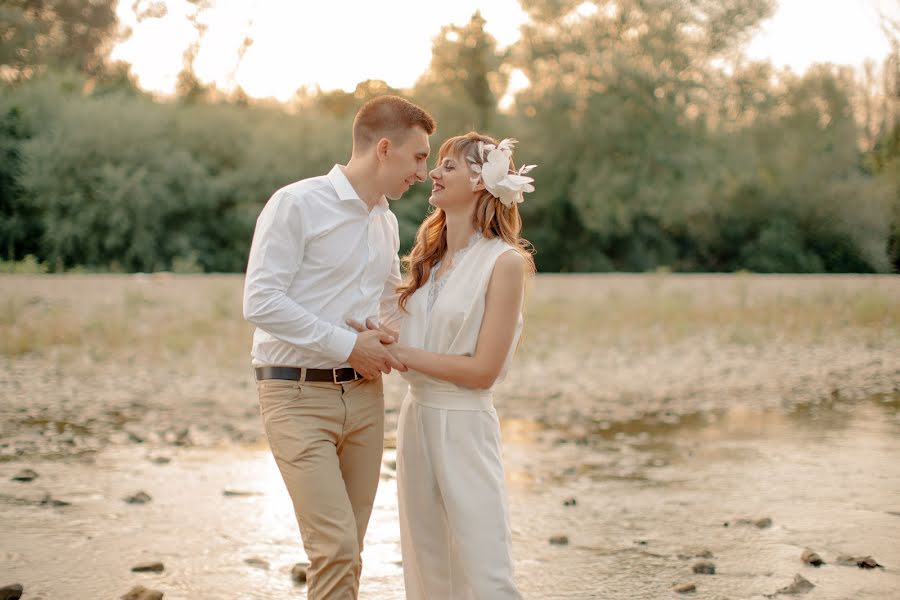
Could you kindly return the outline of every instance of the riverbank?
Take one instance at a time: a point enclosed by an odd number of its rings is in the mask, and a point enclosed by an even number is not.
[[[813,584],[809,599],[889,598],[900,586],[900,439],[900,277],[677,276],[656,275],[540,276],[529,293],[526,333],[508,379],[495,390],[503,431],[517,577],[526,598],[676,598],[676,585],[695,585],[694,598],[768,598],[800,576]],[[28,598],[117,597],[139,584],[165,592],[165,598],[304,598],[306,588],[291,581],[290,567],[305,559],[287,496],[264,442],[247,353],[251,330],[240,318],[240,277],[234,276],[0,276],[0,475],[1,585],[20,582]],[[367,541],[361,598],[403,598],[392,452],[403,381],[393,374],[386,379],[387,425],[385,464]],[[839,555],[870,556],[885,567],[868,570],[836,564]],[[165,564],[160,573],[131,573],[132,566],[149,560]],[[818,569],[799,560],[807,545],[827,562]],[[694,573],[696,563],[711,562],[716,574]],[[124,501],[140,491],[150,496],[144,505]],[[30,481],[13,480],[26,468],[38,474]]]
[[[532,419],[583,436],[601,432],[615,423],[646,419],[667,423],[696,412],[743,406],[771,408],[835,398],[863,398],[900,390],[900,276],[651,275],[538,276],[529,293],[525,334],[508,380],[496,387],[495,402],[502,417]],[[148,444],[187,446],[258,443],[262,437],[248,352],[253,329],[241,319],[241,277],[240,276],[112,275],[0,276],[0,460],[86,455],[111,445]],[[387,430],[392,432],[405,385],[397,375],[386,379]]]

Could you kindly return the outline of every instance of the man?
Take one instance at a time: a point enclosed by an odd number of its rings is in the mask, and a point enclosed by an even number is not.
[[[327,175],[298,181],[275,192],[258,218],[250,253],[244,291],[244,317],[256,326],[252,349],[262,418],[269,443],[293,503],[304,546],[310,559],[308,597],[312,600],[356,599],[358,592],[363,542],[378,483],[383,445],[383,391],[381,374],[405,368],[382,346],[393,339],[380,331],[355,332],[345,320],[379,319],[388,326],[397,325],[400,315],[394,290],[400,281],[398,224],[385,199],[398,199],[415,181],[425,181],[430,138],[436,123],[422,108],[394,95],[372,99],[358,111],[353,124],[353,153],[346,167],[335,165]]]

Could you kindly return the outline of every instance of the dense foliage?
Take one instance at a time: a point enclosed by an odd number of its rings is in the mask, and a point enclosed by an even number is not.
[[[582,1],[522,0],[531,18],[519,43],[501,53],[477,13],[466,26],[446,26],[434,40],[432,65],[411,90],[393,90],[381,81],[362,81],[354,92],[300,93],[289,106],[250,101],[240,90],[230,94],[202,87],[186,65],[181,96],[169,101],[155,100],[136,89],[123,65],[98,66],[98,55],[115,31],[113,0],[45,1],[6,2],[2,18],[10,25],[2,50],[4,80],[0,90],[0,258],[14,262],[31,255],[50,269],[242,271],[257,213],[272,191],[291,181],[323,173],[349,156],[351,118],[363,101],[380,93],[401,93],[431,109],[440,123],[432,147],[448,136],[475,128],[499,137],[520,138],[519,162],[537,163],[537,189],[523,206],[526,236],[536,245],[538,268],[544,271],[640,271],[662,268],[684,271],[841,272],[896,271],[900,265],[900,144],[898,50],[866,76],[843,67],[819,64],[801,76],[742,59],[738,47],[772,9],[772,0],[622,0],[585,11]],[[427,209],[427,183],[394,204],[406,249]],[[531,80],[510,110],[500,111],[497,104],[515,67]]]

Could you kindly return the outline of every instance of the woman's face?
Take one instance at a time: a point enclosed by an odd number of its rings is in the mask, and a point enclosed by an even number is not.
[[[431,170],[429,174],[433,182],[433,188],[429,203],[446,211],[454,212],[461,209],[469,209],[478,195],[478,190],[473,188],[472,179],[475,175],[469,168],[467,163],[463,157],[450,155],[442,158],[435,168]]]

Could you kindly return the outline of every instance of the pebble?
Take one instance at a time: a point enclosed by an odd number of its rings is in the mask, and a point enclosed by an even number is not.
[[[573,506],[577,505],[577,501],[576,498],[572,497],[565,500],[564,501],[564,506]]]
[[[143,491],[138,491],[138,492],[128,497],[124,498],[125,502],[132,504],[144,504],[151,501],[152,497],[147,493]]]
[[[806,594],[816,586],[804,578],[800,575],[796,574],[792,583],[778,590],[777,594],[795,595]]]
[[[773,523],[772,519],[768,517],[756,519],[751,519],[743,518],[735,520],[735,524],[740,525],[752,525],[758,528],[762,529],[771,527]],[[729,522],[726,521],[723,525],[725,527],[729,527]]]
[[[307,569],[309,565],[308,563],[297,563],[292,567],[291,574],[292,578],[295,583],[301,584],[307,582]]]
[[[693,565],[692,569],[695,574],[703,574],[714,575],[716,572],[716,568],[713,562],[707,561],[699,561]]]
[[[39,477],[38,473],[31,469],[26,468],[20,471],[11,478],[12,481],[30,482]]]
[[[683,583],[676,585],[673,589],[673,591],[684,594],[687,593],[691,593],[696,591],[696,585],[693,583]]]
[[[270,565],[268,561],[258,557],[252,557],[244,560],[245,564],[257,568],[268,570]]]
[[[0,587],[0,600],[18,600],[22,596],[24,589],[21,584],[11,584]]]
[[[863,569],[885,568],[881,565],[871,556],[866,556],[856,557],[848,555],[839,555],[836,560],[836,564],[844,566],[856,566]]]
[[[159,562],[148,562],[136,565],[130,570],[133,572],[154,572],[158,573],[164,571],[164,567],[163,563]]]
[[[162,438],[165,443],[177,446],[188,447],[193,445],[189,428],[183,428],[177,429],[173,428],[167,430],[163,433]]]
[[[70,506],[70,503],[65,501],[60,500],[53,498],[48,492],[43,498],[40,502],[40,506],[50,506],[55,507]]]
[[[258,496],[263,493],[255,491],[243,490],[225,489],[223,492],[223,496],[230,497],[235,497]]]
[[[818,567],[826,563],[816,552],[809,548],[805,548],[801,555],[801,560],[806,563]]]
[[[878,563],[875,559],[870,556],[867,556],[857,560],[857,565],[861,568],[868,569],[881,568],[883,569],[884,567]]]
[[[568,545],[569,541],[568,537],[564,535],[558,535],[556,536],[552,536],[549,540],[550,544],[555,545]]]
[[[157,590],[149,589],[139,585],[134,587],[124,595],[120,597],[123,600],[162,600],[164,595],[163,593]]]

